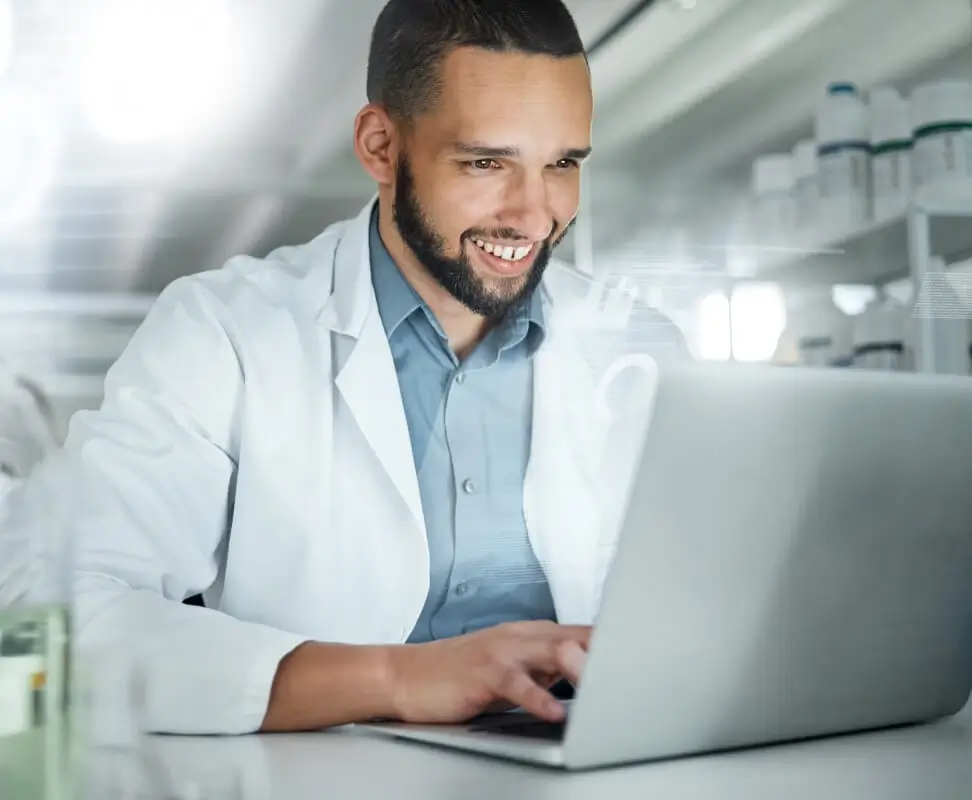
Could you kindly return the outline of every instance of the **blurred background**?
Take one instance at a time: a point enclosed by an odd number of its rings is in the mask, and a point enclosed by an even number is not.
[[[968,373],[968,316],[962,263],[972,252],[972,0],[567,0],[590,50],[597,104],[594,144],[581,217],[559,255],[583,276],[624,286],[676,320],[697,357],[909,369],[927,331],[914,311],[930,274],[939,276],[961,326],[958,345]],[[0,358],[6,370],[36,383],[49,398],[59,438],[74,410],[100,404],[103,378],[162,287],[179,276],[219,266],[236,253],[264,254],[278,245],[305,242],[333,222],[354,215],[374,192],[351,152],[352,118],[363,103],[368,39],[382,0],[0,0]],[[929,242],[913,239],[926,223]]]

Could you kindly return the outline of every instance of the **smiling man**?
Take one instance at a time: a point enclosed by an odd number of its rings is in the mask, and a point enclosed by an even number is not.
[[[565,713],[549,690],[560,679],[578,680],[620,514],[625,472],[638,437],[597,417],[598,375],[581,351],[595,333],[566,331],[551,254],[577,215],[581,164],[591,150],[591,75],[578,32],[561,0],[390,0],[375,25],[368,67],[368,103],[355,119],[354,144],[359,160],[378,186],[378,199],[353,220],[332,226],[312,242],[179,280],[167,288],[109,375],[102,409],[76,416],[59,465],[66,523],[77,537],[77,623],[82,648],[127,641],[143,654],[149,729],[178,734],[310,729],[379,717],[432,722],[462,721],[498,705],[516,704],[550,721]],[[665,319],[651,313],[643,322],[656,351],[679,348],[679,334]],[[644,413],[651,397],[642,393],[629,406]],[[202,593],[205,609],[181,603]],[[38,507],[51,497],[35,490]]]
[[[379,232],[397,266],[440,321],[455,353],[464,356],[492,325],[533,298],[553,251],[578,211],[581,163],[590,153],[593,104],[590,75],[581,40],[566,9],[558,1],[501,9],[501,3],[389,3],[376,24],[369,63],[368,92],[370,103],[358,116],[354,140],[359,159],[380,187]]]

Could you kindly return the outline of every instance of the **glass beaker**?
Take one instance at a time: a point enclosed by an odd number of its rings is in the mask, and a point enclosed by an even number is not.
[[[4,473],[0,495],[0,565],[0,652],[0,797],[21,800],[64,800],[71,790],[72,761],[70,615],[72,549],[64,526],[56,524],[57,498],[44,498],[43,512],[27,511],[22,502],[26,493],[42,490],[42,486],[19,482]]]

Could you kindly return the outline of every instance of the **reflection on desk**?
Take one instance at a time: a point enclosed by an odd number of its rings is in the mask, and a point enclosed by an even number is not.
[[[972,703],[960,715],[934,724],[714,755],[570,774],[420,745],[371,737],[351,728],[322,733],[224,738],[148,737],[137,751],[100,752],[93,760],[88,798],[102,800],[137,798],[148,800],[318,800],[322,797],[394,797],[406,800],[492,800],[502,796],[558,799],[678,797],[727,800],[850,798],[857,800],[913,800],[918,797],[957,800],[972,797]]]

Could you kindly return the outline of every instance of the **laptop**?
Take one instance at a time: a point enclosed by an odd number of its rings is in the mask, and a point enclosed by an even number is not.
[[[961,711],[972,691],[972,378],[761,366],[695,365],[664,368],[616,550],[605,584],[585,671],[564,723],[548,724],[519,711],[475,719],[464,725],[377,724],[357,727],[375,733],[570,770],[704,753],[932,721]]]

